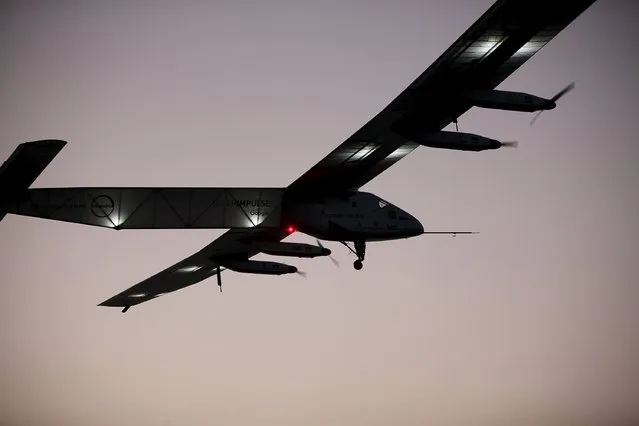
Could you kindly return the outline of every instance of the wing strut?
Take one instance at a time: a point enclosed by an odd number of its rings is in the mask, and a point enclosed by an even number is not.
[[[220,292],[222,292],[222,288],[221,271],[219,264],[216,269],[217,269],[217,283],[219,287]]]

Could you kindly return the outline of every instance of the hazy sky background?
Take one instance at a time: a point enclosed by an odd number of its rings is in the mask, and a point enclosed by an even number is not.
[[[639,141],[637,135],[639,1],[600,0],[500,86],[549,97],[574,79],[577,88],[529,128],[530,114],[475,109],[460,119],[460,130],[520,142],[520,147],[476,154],[420,148],[365,187],[420,218],[428,230],[477,230],[482,234],[468,237],[426,237],[369,245],[364,270],[355,272],[344,247],[329,244],[343,264],[337,269],[326,259],[289,261],[308,273],[308,278],[226,274],[223,295],[212,280],[131,309],[127,314],[96,304],[200,249],[223,231],[117,231],[8,215],[0,225],[0,425],[373,425],[639,425]],[[396,96],[492,4],[492,0],[427,0],[119,1],[14,1],[0,5],[0,159],[5,160],[20,142],[48,138],[68,139],[69,144],[36,182],[38,186],[285,186],[328,153]],[[297,234],[293,240],[312,242],[312,238]]]

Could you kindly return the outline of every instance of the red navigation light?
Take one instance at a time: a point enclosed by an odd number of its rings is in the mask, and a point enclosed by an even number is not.
[[[291,233],[295,232],[295,227],[291,225],[290,224],[287,228],[287,232],[290,234],[293,234]]]

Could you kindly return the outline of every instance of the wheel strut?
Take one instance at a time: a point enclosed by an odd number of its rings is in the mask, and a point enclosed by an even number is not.
[[[354,261],[353,265],[356,270],[361,270],[363,267],[363,262],[365,257],[366,245],[365,240],[354,241],[354,248],[350,247],[345,241],[339,241],[344,245],[354,254],[357,256],[357,260]]]

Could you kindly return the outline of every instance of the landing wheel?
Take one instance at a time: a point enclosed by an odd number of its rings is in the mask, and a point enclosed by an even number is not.
[[[340,241],[343,245],[347,247],[351,252],[357,256],[357,260],[354,261],[353,265],[356,270],[361,270],[363,267],[363,261],[365,257],[366,245],[365,240],[355,240],[354,243],[354,249],[349,246],[346,242]]]

